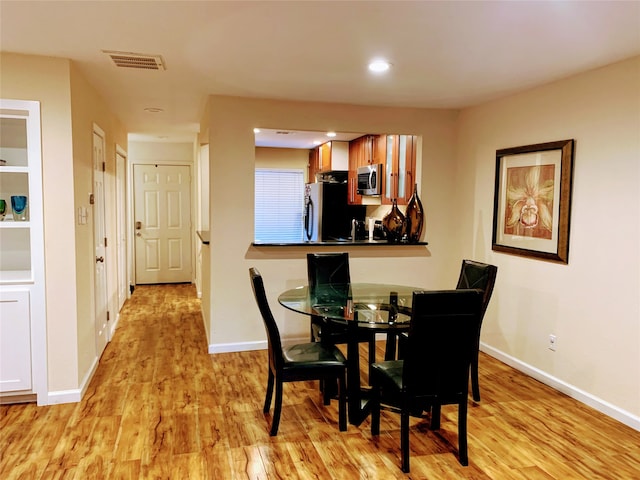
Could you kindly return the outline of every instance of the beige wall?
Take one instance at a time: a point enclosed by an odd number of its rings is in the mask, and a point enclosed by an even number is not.
[[[69,346],[77,345],[76,321],[77,317],[75,288],[68,288],[76,285],[75,259],[74,212],[72,208],[61,208],[60,205],[74,205],[73,166],[69,60],[30,56],[2,53],[0,57],[1,63],[0,95],[5,98],[41,101],[44,225],[46,250],[45,256],[47,331],[48,391],[73,389],[78,386],[78,365],[77,350]]]
[[[213,96],[209,98],[207,124],[210,133],[207,140],[210,150],[210,215],[211,247],[209,309],[203,314],[209,323],[209,343],[212,351],[236,350],[264,343],[265,333],[258,311],[253,301],[247,270],[255,265],[264,276],[269,300],[281,327],[283,336],[291,338],[308,338],[308,319],[286,311],[277,304],[277,293],[306,282],[306,253],[315,250],[309,247],[252,247],[254,204],[254,170],[255,166],[254,127],[318,131],[331,130],[375,133],[392,132],[414,133],[423,137],[422,164],[428,166],[421,180],[421,196],[426,212],[426,236],[429,246],[364,248],[344,247],[351,255],[351,275],[354,280],[385,281],[428,287],[455,285],[460,261],[448,248],[455,224],[454,211],[446,193],[453,188],[453,142],[456,113],[448,110],[377,108],[303,102],[288,102]]]
[[[41,105],[45,261],[46,295],[48,390],[51,397],[42,401],[61,402],[79,399],[80,390],[97,362],[93,329],[93,291],[92,287],[93,269],[93,229],[91,216],[87,225],[76,228],[76,206],[88,204],[88,196],[91,191],[92,128],[94,121],[105,131],[107,138],[106,154],[107,162],[107,196],[113,198],[116,142],[126,149],[126,132],[99,97],[69,60],[65,59],[2,53],[0,57],[1,65],[0,97],[4,98],[38,100]],[[108,236],[115,238],[114,217],[110,211],[108,218]],[[114,273],[108,273],[111,289],[117,277]]]
[[[455,211],[458,223],[456,255],[489,261],[499,266],[495,292],[484,322],[482,340],[492,353],[513,359],[556,379],[561,389],[563,383],[640,417],[640,204],[640,57],[461,112],[458,125]],[[495,151],[499,149],[571,138],[576,140],[569,257],[569,265],[563,265],[492,252],[491,245]],[[547,349],[549,333],[557,335],[557,352]]]
[[[303,170],[305,182],[308,182],[308,171],[309,149],[282,148],[260,147],[255,147],[255,168],[295,169],[298,170]]]
[[[118,310],[118,284],[116,246],[116,165],[115,158],[117,145],[127,148],[127,132],[109,110],[106,104],[73,64],[71,64],[71,91],[74,179],[75,212],[81,207],[85,207],[89,213],[88,223],[84,225],[77,224],[75,228],[76,249],[77,305],[77,341],[79,369],[77,383],[81,384],[91,372],[101,352],[96,352],[95,329],[94,275],[95,270],[94,221],[93,207],[89,202],[89,195],[93,190],[93,129],[95,123],[105,134],[105,147],[104,152],[106,167],[104,179],[106,233],[108,241],[106,252],[106,260],[108,295],[108,307],[111,322],[115,321]]]

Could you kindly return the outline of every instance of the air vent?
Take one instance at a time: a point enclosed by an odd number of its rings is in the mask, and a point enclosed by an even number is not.
[[[276,134],[279,135],[292,135],[295,133],[291,131],[276,131]]]
[[[109,51],[102,51],[111,57],[116,66],[126,68],[130,68],[150,70],[167,70],[162,56],[158,55],[152,55],[129,52]]]

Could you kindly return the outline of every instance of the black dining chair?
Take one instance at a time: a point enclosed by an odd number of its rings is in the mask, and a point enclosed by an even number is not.
[[[349,257],[347,252],[337,253],[307,253],[307,267],[309,294],[313,301],[319,304],[330,302],[344,302],[340,305],[346,305],[348,294],[348,286],[350,282]],[[348,326],[332,322],[321,316],[313,315],[311,319],[311,341],[319,341],[328,345],[334,345],[347,343],[349,339]],[[359,331],[356,333],[358,343],[366,342],[369,346],[369,358],[371,364],[375,361],[375,332]]]
[[[471,368],[471,374],[472,392],[474,401],[479,402],[481,398],[480,397],[478,369],[480,338],[482,322],[494,289],[497,273],[497,266],[470,260],[466,259],[462,261],[461,269],[456,289],[481,289],[483,292],[483,297],[480,324],[478,328]],[[403,351],[406,344],[407,334],[405,332],[399,336],[398,345],[398,358],[403,358],[404,354]]]
[[[267,334],[269,363],[268,368],[268,381],[263,412],[268,413],[270,409],[273,391],[275,383],[275,403],[270,436],[277,436],[281,413],[283,390],[283,383],[288,382],[316,380],[326,381],[331,380],[338,382],[338,401],[339,431],[347,431],[346,390],[346,360],[339,348],[315,342],[294,345],[289,347],[283,348],[278,327],[273,316],[267,300],[262,277],[257,269],[251,268],[249,272],[254,295],[264,323]],[[325,405],[329,404],[330,399],[325,396]]]
[[[482,303],[482,290],[450,290],[446,291],[418,291],[413,293],[412,314],[406,345],[404,360],[391,360],[373,364],[371,371],[371,435],[380,435],[380,412],[381,404],[395,407],[400,410],[401,466],[403,472],[410,472],[409,417],[417,412],[431,411],[431,430],[440,429],[441,405],[458,404],[458,454],[461,465],[468,465],[467,438],[467,406],[469,383],[469,373],[477,331],[480,322]]]

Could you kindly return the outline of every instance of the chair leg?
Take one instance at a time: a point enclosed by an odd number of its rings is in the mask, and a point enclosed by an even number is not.
[[[431,421],[430,426],[431,430],[436,430],[440,428],[441,407],[442,406],[438,404],[434,404],[431,408]]]
[[[379,435],[380,427],[380,391],[378,385],[373,385],[371,391],[370,405],[371,409],[371,435]]]
[[[375,337],[375,333],[373,333],[368,343],[369,370],[368,371],[369,378],[371,378],[371,367],[376,361],[376,350]]]
[[[408,408],[403,408],[401,412],[401,444],[402,466],[402,471],[406,473],[410,473],[410,463],[409,456],[410,458],[409,435],[409,412]]]
[[[270,368],[269,370],[268,375],[268,381],[267,385],[265,401],[263,409],[264,414],[269,412],[272,398],[274,383],[274,376]]]
[[[346,383],[346,370],[342,370],[338,377],[339,399],[338,409],[339,419],[339,431],[347,431],[347,406]]]
[[[276,436],[278,431],[279,424],[281,413],[282,404],[283,388],[283,383],[281,379],[277,379],[276,384],[276,389],[275,402],[274,413],[272,421],[272,428],[271,426],[270,436]]]
[[[473,400],[477,402],[481,401],[480,395],[478,373],[478,369],[479,351],[477,348],[472,358],[471,367],[471,374],[472,392]]]
[[[385,350],[385,358],[384,356],[385,361],[396,360],[396,344],[397,336],[393,333],[387,333],[387,336]]]
[[[397,340],[397,359],[399,360],[404,359],[407,346],[406,344],[407,342],[407,338],[405,335],[399,334]]]
[[[467,401],[465,397],[465,400],[460,403],[458,408],[458,441],[459,445],[458,449],[459,453],[459,459],[460,463],[464,466],[468,466],[468,461],[467,428]]]
[[[323,403],[325,406],[330,404],[331,399],[332,395],[332,388],[329,388],[333,385],[335,385],[335,377],[324,377],[320,379],[320,388],[322,392],[323,396]]]

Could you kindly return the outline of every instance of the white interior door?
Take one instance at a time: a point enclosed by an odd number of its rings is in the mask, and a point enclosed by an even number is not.
[[[190,166],[156,165],[134,165],[134,218],[136,283],[140,284],[192,282],[191,242],[191,217]]]
[[[118,311],[122,308],[127,297],[127,289],[128,285],[127,274],[127,257],[126,218],[126,158],[122,152],[116,151],[116,214],[117,218],[116,225],[116,242],[118,286]]]
[[[95,276],[94,280],[95,302],[95,329],[97,356],[101,355],[108,341],[108,306],[106,260],[105,198],[104,181],[105,160],[104,145],[105,145],[104,134],[100,129],[94,126],[93,141],[94,190],[93,195],[95,262]]]

